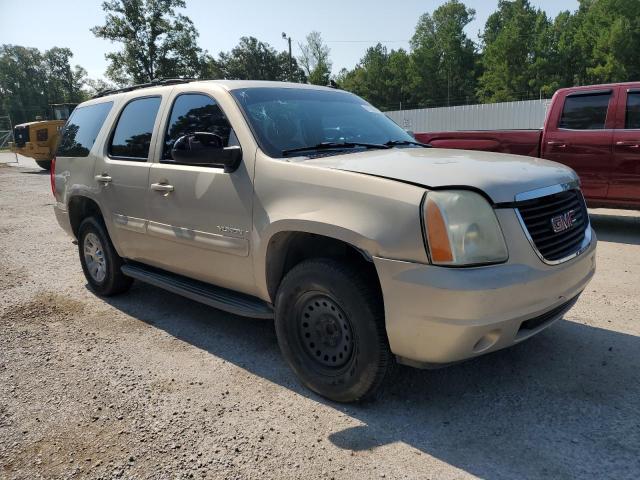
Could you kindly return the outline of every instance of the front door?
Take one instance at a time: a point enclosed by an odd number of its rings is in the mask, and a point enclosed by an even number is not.
[[[581,91],[568,95],[564,100],[563,108],[554,125],[547,125],[541,146],[543,158],[564,164],[574,169],[580,177],[582,188],[586,197],[590,199],[603,199],[607,196],[612,158],[611,145],[615,118],[613,90]]]
[[[622,128],[616,129],[613,137],[614,159],[608,196],[610,200],[635,206],[640,206],[640,89],[631,89],[621,92],[623,98],[624,112],[619,115],[624,119],[624,123],[618,122]]]
[[[106,141],[106,149],[95,164],[94,177],[97,187],[103,214],[111,227],[110,233],[122,256],[136,260],[145,260],[144,238],[146,227],[146,196],[150,166],[149,161],[154,138],[155,125],[162,100],[161,95],[133,99],[124,105],[120,112],[115,126]]]
[[[224,146],[238,145],[238,141],[228,120],[218,103],[211,95],[202,93],[182,93],[176,95],[163,129],[164,139],[158,162],[151,166],[148,187],[148,207],[147,246],[153,265],[177,273],[235,290],[251,292],[253,288],[252,264],[249,255],[253,190],[250,173],[246,167],[247,162],[243,161],[238,169],[229,173],[218,167],[178,164],[172,159],[171,150],[176,140],[182,136],[199,132],[214,133],[222,138]],[[244,152],[245,160],[253,152]]]

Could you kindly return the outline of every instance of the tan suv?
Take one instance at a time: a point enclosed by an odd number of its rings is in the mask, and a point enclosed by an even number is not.
[[[543,330],[572,306],[594,273],[596,242],[574,171],[559,164],[520,156],[430,148],[418,142],[370,104],[347,92],[318,86],[256,81],[173,81],[114,93],[80,104],[65,127],[52,173],[56,215],[61,226],[78,240],[80,260],[89,285],[101,296],[125,292],[135,278],[240,316],[274,318],[278,341],[285,359],[308,388],[338,402],[372,397],[393,361],[417,367],[437,367],[516,344]]]

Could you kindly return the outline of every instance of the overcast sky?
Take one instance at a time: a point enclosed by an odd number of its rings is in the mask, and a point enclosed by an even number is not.
[[[280,35],[284,31],[293,38],[295,56],[299,51],[297,46],[311,30],[319,30],[331,49],[334,74],[343,67],[352,68],[362,56],[367,47],[382,42],[390,48],[407,48],[418,18],[422,13],[431,12],[444,2],[433,0],[316,0],[312,2],[285,0],[236,0],[223,2],[212,0],[187,0],[187,8],[183,12],[192,19],[200,34],[199,45],[216,56],[221,51],[227,51],[234,47],[241,36],[254,36],[281,51],[287,47]],[[106,65],[104,53],[117,49],[118,45],[95,37],[88,29],[103,22],[104,14],[99,0],[0,0],[0,44],[15,44],[46,49],[56,46],[71,48],[74,54],[73,62],[83,66],[92,78],[102,78]],[[497,0],[466,0],[464,4],[476,10],[476,20],[468,26],[468,33],[475,41],[487,18],[497,6]],[[562,10],[575,10],[578,6],[578,0],[531,0],[531,3],[543,9],[552,17]]]

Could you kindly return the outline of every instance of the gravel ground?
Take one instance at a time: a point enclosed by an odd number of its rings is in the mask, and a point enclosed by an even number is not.
[[[272,322],[234,317],[139,282],[125,295],[104,301],[88,291],[75,248],[54,220],[48,174],[23,161],[20,168],[0,165],[0,478],[204,478],[221,479],[358,478],[457,479],[594,478],[638,479],[640,471],[640,214],[593,210],[592,220],[600,239],[597,275],[566,319],[519,346],[439,371],[419,371],[403,367],[377,403],[347,407],[326,401],[302,388],[280,357]],[[11,158],[1,153],[0,163]]]

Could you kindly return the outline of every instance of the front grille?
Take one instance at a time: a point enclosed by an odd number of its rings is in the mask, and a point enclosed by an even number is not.
[[[580,190],[574,189],[550,195],[529,200],[518,202],[517,208],[534,245],[542,257],[548,261],[558,261],[575,253],[580,249],[585,238],[587,228],[589,224],[586,206]],[[573,217],[571,226],[566,221],[565,215],[573,210]],[[558,226],[567,228],[559,232],[554,231],[554,222]]]

